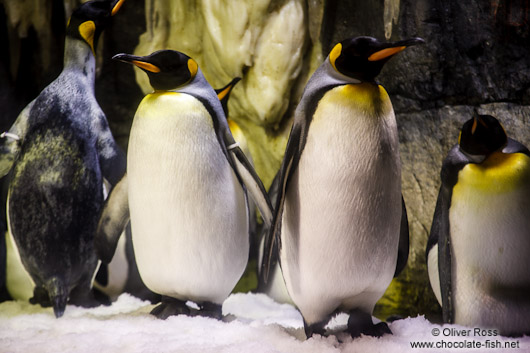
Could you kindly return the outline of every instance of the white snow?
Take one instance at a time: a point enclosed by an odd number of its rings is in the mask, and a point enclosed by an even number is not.
[[[394,334],[380,338],[364,337],[353,340],[343,332],[327,337],[318,336],[305,340],[301,316],[295,308],[287,304],[278,304],[264,294],[232,294],[223,305],[223,314],[228,316],[225,322],[207,318],[179,316],[171,317],[165,321],[157,319],[148,313],[154,306],[124,293],[111,306],[88,309],[68,306],[63,318],[56,319],[51,308],[43,308],[21,301],[0,303],[0,353],[58,353],[63,352],[88,353],[125,352],[129,353],[202,352],[258,353],[263,352],[323,353],[334,352],[390,353],[397,352],[511,352],[515,353],[530,352],[530,337],[510,338],[498,336],[482,337],[474,336],[473,329],[452,325],[433,325],[421,316],[393,322],[389,325]],[[443,339],[446,349],[412,348],[411,342],[431,342],[440,344]],[[472,344],[477,342],[490,347],[470,349],[447,347],[447,344]],[[330,324],[332,330],[338,330],[346,325],[347,316],[341,315]],[[457,332],[471,332],[471,336],[456,336]],[[433,336],[432,330],[440,330],[440,336]],[[506,342],[516,347],[503,349]]]

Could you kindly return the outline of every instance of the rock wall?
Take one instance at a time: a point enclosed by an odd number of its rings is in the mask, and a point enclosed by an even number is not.
[[[530,146],[529,120],[530,114],[530,12],[527,2],[501,0],[472,2],[433,0],[395,0],[357,1],[319,0],[199,1],[139,0],[126,2],[101,39],[98,51],[97,97],[120,144],[125,148],[134,111],[147,89],[145,75],[129,66],[109,60],[112,55],[122,52],[145,55],[159,49],[172,49],[184,51],[195,58],[214,87],[221,87],[236,75],[243,78],[233,92],[229,105],[231,118],[238,122],[247,136],[258,172],[268,186],[280,164],[294,109],[307,79],[336,42],[351,36],[367,35],[394,40],[415,36],[423,37],[427,44],[408,49],[387,64],[379,77],[393,101],[398,123],[403,170],[403,191],[408,210],[411,233],[411,253],[407,269],[392,285],[376,311],[383,318],[392,313],[404,315],[427,314],[436,319],[439,308],[430,289],[426,273],[424,251],[440,183],[439,172],[445,154],[457,140],[459,128],[475,108],[499,118],[511,136]],[[44,0],[25,0],[14,5],[10,0],[1,0],[0,5],[0,44],[9,51],[0,53],[0,127],[6,130],[25,105],[61,71],[65,19],[78,1]]]

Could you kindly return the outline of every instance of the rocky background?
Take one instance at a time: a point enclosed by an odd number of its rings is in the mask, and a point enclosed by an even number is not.
[[[459,129],[476,108],[480,113],[493,115],[501,120],[510,136],[530,147],[530,11],[528,1],[506,0],[477,1],[439,0],[378,0],[374,1],[302,0],[212,1],[128,0],[101,38],[98,47],[98,71],[96,94],[119,144],[126,150],[129,130],[136,108],[147,89],[145,75],[129,66],[110,60],[113,54],[122,52],[146,55],[156,50],[168,48],[185,52],[197,60],[209,81],[216,88],[223,86],[235,76],[243,78],[234,90],[229,105],[231,118],[239,124],[246,135],[257,170],[267,187],[279,167],[292,119],[292,114],[307,79],[337,41],[348,37],[366,35],[393,40],[417,36],[425,39],[426,45],[409,48],[386,65],[378,79],[392,98],[398,123],[403,171],[403,193],[407,205],[411,235],[411,251],[407,268],[392,284],[376,310],[376,315],[385,318],[390,314],[411,315],[424,314],[434,320],[439,319],[440,309],[431,291],[427,276],[424,252],[440,183],[439,172],[443,158],[457,140]],[[79,0],[0,0],[0,90],[0,129],[7,130],[24,106],[58,75],[62,67],[62,54],[65,23]]]

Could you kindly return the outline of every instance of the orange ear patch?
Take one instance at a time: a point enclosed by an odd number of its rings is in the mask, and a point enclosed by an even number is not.
[[[193,59],[189,59],[187,65],[188,63],[188,67],[191,77],[191,78],[195,77],[196,73],[197,75],[198,68],[198,64]]]
[[[94,38],[96,27],[94,21],[86,21],[79,25],[78,29],[81,36],[89,45],[91,49],[95,56],[94,43]]]
[[[329,59],[331,64],[336,71],[338,71],[335,64],[336,59],[341,55],[342,51],[342,44],[340,43],[338,43],[332,50],[329,55]]]

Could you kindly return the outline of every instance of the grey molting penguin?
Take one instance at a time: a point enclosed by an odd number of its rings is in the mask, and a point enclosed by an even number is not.
[[[371,314],[375,304],[385,291],[394,276],[405,265],[408,254],[408,229],[405,208],[401,193],[401,169],[396,122],[391,102],[384,88],[375,82],[375,78],[389,59],[409,46],[424,42],[418,38],[391,43],[382,42],[370,37],[356,37],[337,44],[326,59],[309,80],[295,114],[294,121],[279,174],[279,187],[272,228],[265,243],[264,275],[266,280],[274,243],[278,244],[280,263],[289,294],[303,316],[306,335],[325,332],[325,326],[333,314],[341,311],[349,313],[348,330],[353,337],[363,334],[378,336],[391,331],[385,323],[373,324]]]
[[[76,305],[93,306],[98,304],[93,295],[91,288],[92,279],[98,262],[93,243],[100,210],[103,204],[103,179],[114,185],[125,171],[126,158],[114,141],[105,116],[96,100],[94,92],[95,74],[95,44],[102,31],[122,4],[123,0],[89,2],[82,5],[73,12],[66,31],[64,59],[64,67],[60,75],[49,85],[21,112],[11,129],[2,135],[0,159],[0,175],[10,174],[7,207],[9,236],[7,240],[16,251],[12,259],[19,257],[35,288],[30,302],[52,307],[58,318],[63,315],[67,302]],[[10,288],[10,266],[8,262],[8,290],[16,292],[18,288]]]
[[[505,335],[530,334],[530,152],[525,146],[507,136],[501,124],[493,116],[476,114],[462,126],[458,144],[451,149],[443,163],[441,173],[441,183],[426,253],[430,283],[442,309],[444,322],[476,327],[495,328]]]
[[[118,185],[110,195],[101,219],[95,245],[103,261],[110,260],[115,248],[118,235],[130,215],[133,242],[138,268],[142,279],[149,289],[162,295],[162,303],[153,309],[152,314],[162,318],[177,314],[203,315],[221,318],[221,305],[232,290],[246,267],[249,252],[247,190],[253,198],[266,222],[270,222],[272,215],[270,202],[259,178],[231,135],[221,104],[213,88],[209,85],[195,61],[182,53],[170,50],[163,50],[144,57],[122,54],[115,55],[114,59],[134,64],[146,72],[155,91],[144,98],[137,109],[130,134],[126,186]],[[186,305],[188,299],[200,305],[196,313]]]

